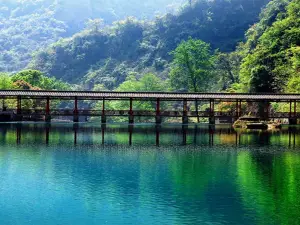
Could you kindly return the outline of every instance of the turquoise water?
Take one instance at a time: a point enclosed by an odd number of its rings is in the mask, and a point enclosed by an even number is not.
[[[205,125],[196,127],[166,126],[159,127],[147,126],[108,125],[104,127],[87,124],[80,124],[76,126],[69,124],[54,124],[47,126],[40,124],[0,124],[0,224],[165,224],[300,224],[300,128],[286,128],[277,132],[237,132],[226,126],[211,128]]]

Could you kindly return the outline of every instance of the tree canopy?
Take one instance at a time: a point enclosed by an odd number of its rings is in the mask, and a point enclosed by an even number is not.
[[[245,57],[241,66],[240,77],[243,84],[248,87],[250,91],[257,92],[281,92],[285,91],[290,79],[295,80],[298,75],[299,77],[299,56],[300,34],[300,19],[299,15],[300,9],[300,0],[294,0],[285,7],[283,11],[275,11],[273,17],[273,23],[269,22],[268,27],[257,39],[257,44]],[[278,5],[286,5],[288,1],[276,1]],[[266,20],[265,15],[261,20],[262,22]]]
[[[204,92],[208,90],[210,81],[212,80],[212,74],[213,62],[214,58],[211,53],[210,45],[200,40],[189,39],[188,41],[183,41],[175,50],[172,54],[174,58],[171,68],[170,74],[171,82],[172,87],[176,90],[179,90],[193,92]]]
[[[100,0],[25,0],[0,0],[0,71],[13,72],[24,69],[30,61],[34,52],[40,49],[45,49],[51,44],[56,42],[62,38],[69,37],[76,33],[81,31],[86,28],[89,29],[92,21],[95,26],[95,22],[103,20],[104,24],[109,25],[118,20],[122,20],[129,16],[134,16],[140,19],[150,19],[154,18],[156,13],[163,14],[168,11],[177,10],[181,4],[185,2],[184,0],[150,0],[142,1],[136,0],[122,1]]]
[[[83,83],[91,89],[96,85],[103,84],[107,89],[112,90],[122,83],[131,72],[145,74],[150,72],[155,73],[160,77],[164,79],[168,77],[172,57],[169,53],[175,50],[182,41],[187,41],[190,37],[193,39],[199,39],[210,44],[212,51],[218,49],[223,52],[230,52],[234,50],[237,43],[244,40],[244,34],[250,26],[257,21],[261,8],[270,0],[253,0],[250,4],[248,0],[235,0],[229,1],[223,0],[217,1],[199,0],[185,6],[176,14],[167,14],[163,16],[158,16],[154,21],[142,21],[132,17],[116,22],[112,26],[104,27],[90,28],[79,33],[68,39],[63,39],[48,48],[43,50],[36,54],[29,66],[30,68],[40,70],[49,76],[54,76],[59,79],[72,83]]]

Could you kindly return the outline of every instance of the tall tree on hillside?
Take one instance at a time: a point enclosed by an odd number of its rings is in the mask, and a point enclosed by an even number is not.
[[[14,74],[11,78],[12,82],[23,81],[29,84],[33,87],[39,88],[45,90],[67,90],[71,88],[68,84],[56,79],[57,78],[51,78],[44,75],[41,71],[35,70],[25,70]]]
[[[1,73],[0,71],[0,90],[5,90],[12,89],[13,87],[13,83],[10,76],[6,73]],[[5,111],[6,109],[5,102],[5,98],[2,98],[2,110]]]
[[[190,38],[188,41],[184,41],[171,53],[174,57],[171,69],[170,76],[172,86],[177,90],[192,92],[202,92],[207,91],[209,87],[209,83],[213,77],[211,70],[213,66],[214,57],[211,53],[210,45],[206,43],[201,40],[195,40]],[[195,107],[198,115],[198,103],[196,100]],[[199,123],[199,116],[198,121]]]
[[[242,55],[237,51],[235,52],[229,53],[216,52],[215,55],[215,63],[214,67],[215,75],[219,77],[220,89],[223,91],[227,90],[228,88],[239,81],[238,79],[240,67],[242,60]]]

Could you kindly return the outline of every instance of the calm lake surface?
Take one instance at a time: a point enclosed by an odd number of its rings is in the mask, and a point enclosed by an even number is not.
[[[300,128],[294,127],[272,132],[255,132],[233,131],[230,126],[210,127],[205,125],[184,127],[173,125],[164,125],[160,127],[149,125],[139,125],[135,126],[119,125],[95,126],[98,124],[54,124],[47,126],[43,124],[0,124],[0,224],[73,224],[174,224],[178,225],[197,224],[300,224]]]

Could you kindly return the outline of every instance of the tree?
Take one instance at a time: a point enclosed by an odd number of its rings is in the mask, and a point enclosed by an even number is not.
[[[5,90],[12,89],[13,85],[13,83],[10,76],[8,75],[10,74],[5,73],[1,73],[0,71],[0,88],[1,90]]]
[[[125,92],[137,92],[164,91],[166,87],[166,85],[164,81],[156,76],[155,74],[150,73],[144,75],[139,79],[136,78],[133,74],[128,76],[128,77],[125,82],[122,83],[116,90],[116,91]],[[135,101],[134,105],[136,109],[143,110],[150,110],[155,109],[155,104],[154,104],[150,102],[139,101]],[[120,101],[114,101],[111,105],[113,108],[118,109],[127,109],[129,108],[129,104],[128,102]]]
[[[211,53],[210,45],[200,40],[189,39],[188,41],[183,41],[172,53],[174,59],[171,68],[170,76],[171,84],[176,90],[196,92],[203,92],[208,90],[209,84],[213,77],[211,72],[213,65],[214,61],[214,57]],[[198,115],[198,103],[199,102],[195,101],[195,107]],[[198,122],[200,121],[198,116]]]
[[[42,72],[35,70],[25,70],[13,75],[12,80],[15,82],[23,80],[24,81],[28,83],[32,86],[34,86],[38,87],[42,84],[43,80],[43,76]]]
[[[144,75],[140,78],[138,79],[134,73],[129,75],[125,81],[121,84],[119,86],[115,91],[124,92],[136,92],[159,91],[164,91],[166,88],[166,82],[161,79],[154,74],[149,73]],[[106,108],[110,109],[121,110],[128,110],[129,108],[129,101],[125,101],[124,100],[120,101],[112,101],[107,103]],[[135,109],[140,110],[155,110],[155,103],[147,101],[148,102],[142,101],[134,101],[133,105]],[[99,103],[95,105],[96,109],[101,109],[102,107],[102,103]]]
[[[226,53],[216,52],[216,57],[214,69],[216,74],[219,78],[219,82],[223,86],[219,88],[222,90],[228,90],[229,87],[238,82],[239,71],[241,62],[242,61],[242,57],[238,51],[235,52],[229,53]]]
[[[13,83],[10,76],[6,73],[0,73],[0,90],[5,90],[12,89],[13,87]],[[6,110],[5,99],[4,97],[2,100],[2,108],[4,112]]]
[[[51,78],[47,77],[41,72],[37,70],[25,70],[15,74],[11,78],[13,82],[22,81],[24,81],[32,86],[32,88],[36,89],[51,90],[66,90],[70,89],[70,86],[66,83],[60,81],[54,78]]]

